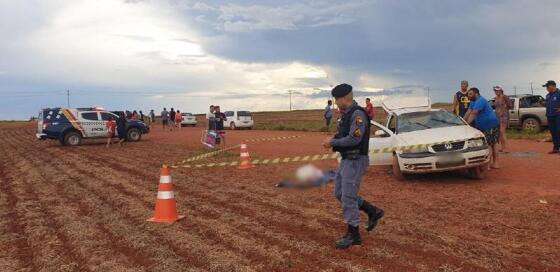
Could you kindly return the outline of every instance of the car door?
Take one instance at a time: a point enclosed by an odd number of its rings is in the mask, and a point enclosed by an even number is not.
[[[89,138],[102,137],[105,129],[104,123],[99,119],[99,112],[95,111],[85,111],[80,113],[80,123],[84,131],[85,137]]]
[[[513,98],[512,101],[513,108],[509,110],[509,125],[514,127],[519,125],[519,112],[521,104],[520,103],[520,99],[518,98]]]
[[[99,134],[101,134],[106,137],[108,132],[107,127],[107,122],[112,119],[116,121],[118,118],[118,116],[112,113],[108,112],[100,112],[102,124],[103,124],[103,132]]]
[[[396,141],[394,132],[388,128],[374,121],[371,121],[371,134],[369,142],[369,153],[370,165],[391,165],[392,161],[393,152],[387,149],[393,148]],[[389,124],[393,120],[395,120],[394,117],[388,120]]]
[[[225,127],[229,127],[231,122],[234,121],[235,117],[234,119],[234,111],[227,111],[224,113],[226,117],[226,121],[225,119],[224,122],[223,126]]]

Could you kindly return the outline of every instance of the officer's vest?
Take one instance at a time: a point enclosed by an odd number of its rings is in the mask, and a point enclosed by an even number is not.
[[[343,138],[347,136],[351,133],[350,130],[352,123],[352,116],[355,111],[358,110],[363,112],[366,120],[362,120],[365,122],[366,128],[365,132],[361,140],[357,145],[349,147],[333,147],[333,151],[340,152],[343,159],[347,158],[349,154],[353,154],[368,155],[369,148],[370,128],[370,121],[368,116],[365,110],[361,106],[355,105],[343,114],[339,122],[337,134],[333,137],[336,139]]]
[[[458,102],[458,107],[456,112],[459,116],[464,117],[469,107],[470,101],[467,95],[468,94],[464,94],[460,91],[459,90],[456,94],[456,98]]]

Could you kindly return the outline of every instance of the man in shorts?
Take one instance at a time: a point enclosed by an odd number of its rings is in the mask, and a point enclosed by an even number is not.
[[[479,89],[473,87],[468,90],[468,97],[471,102],[470,103],[469,108],[465,115],[465,120],[484,133],[487,142],[490,148],[491,154],[491,163],[490,168],[499,169],[498,160],[498,154],[496,144],[498,142],[500,133],[499,126],[499,121],[494,111],[491,107],[486,99],[480,95]]]

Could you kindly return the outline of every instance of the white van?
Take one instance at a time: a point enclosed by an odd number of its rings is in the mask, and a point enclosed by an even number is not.
[[[233,130],[240,128],[245,128],[252,129],[254,124],[254,123],[251,112],[247,111],[225,111],[224,113],[226,117],[226,119],[223,123],[224,127],[228,127]]]

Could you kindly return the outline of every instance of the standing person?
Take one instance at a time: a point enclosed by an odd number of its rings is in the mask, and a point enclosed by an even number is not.
[[[131,118],[129,119],[137,121],[138,119],[138,114],[136,110],[135,109],[132,113]]]
[[[342,204],[343,217],[348,226],[347,232],[336,244],[336,249],[345,249],[355,245],[361,245],[361,239],[359,231],[360,215],[360,210],[365,212],[368,216],[368,220],[366,226],[367,231],[370,231],[377,225],[378,221],[384,214],[383,210],[376,207],[361,198],[358,193],[362,177],[365,173],[369,164],[369,160],[368,153],[369,149],[370,127],[369,119],[364,109],[357,104],[353,99],[352,86],[344,83],[333,88],[332,95],[335,98],[335,102],[342,114],[337,127],[337,132],[333,139],[326,139],[323,143],[324,147],[340,153],[342,157],[335,180],[334,195]]]
[[[170,123],[169,125],[170,131],[173,131],[173,129],[175,125],[176,112],[175,111],[173,107],[171,109],[170,107],[169,117]]]
[[[327,106],[325,108],[324,116],[326,123],[327,131],[329,131],[330,126],[333,115],[332,102],[332,100],[328,100],[327,102]]]
[[[162,127],[162,129],[165,131],[168,124],[169,118],[169,113],[164,106],[162,113],[161,111]]]
[[[225,114],[221,112],[220,106],[214,106],[214,124],[215,122],[214,128],[218,134],[220,138],[223,143],[222,145],[224,148],[226,144],[225,141],[225,135],[224,126],[223,124],[226,119],[226,118]]]
[[[370,100],[370,98],[366,98],[366,112],[370,120],[373,120],[374,118],[374,109],[372,104]]]
[[[183,119],[183,118],[179,110],[177,110],[175,116],[175,126],[180,129],[182,128],[181,123]]]
[[[155,123],[155,114],[153,109],[151,109],[149,114],[149,118],[150,126],[154,121]]]
[[[499,136],[500,152],[507,152],[506,149],[507,145],[506,143],[507,139],[506,134],[506,129],[508,128],[509,120],[509,111],[512,107],[510,100],[504,93],[503,88],[499,86],[495,86],[493,89],[496,95],[494,100],[495,112],[496,115],[499,120],[499,126],[500,134]]]
[[[468,85],[468,81],[464,80],[462,81],[461,82],[461,89],[457,92],[455,94],[453,98],[453,110],[455,114],[461,117],[464,117],[466,113],[469,108],[470,101],[467,93],[469,84]]]
[[[116,124],[117,126],[117,132],[119,140],[118,142],[119,146],[123,146],[123,144],[126,139],[126,131],[127,133],[126,124],[126,116],[122,113],[120,113],[120,115],[118,119]]]
[[[139,112],[140,120],[143,122],[145,122],[144,115],[141,109]]]
[[[496,144],[498,141],[500,132],[499,127],[499,121],[496,115],[486,99],[480,95],[479,89],[473,87],[468,90],[468,97],[471,102],[465,117],[466,122],[470,124],[474,122],[474,127],[478,129],[484,133],[487,142],[490,147],[491,154],[491,163],[490,168],[499,169],[498,160],[498,154]]]
[[[214,111],[214,105],[210,105],[209,110],[210,111],[206,114],[206,118],[208,121],[208,130],[214,130],[214,120],[215,116]]]
[[[543,85],[549,93],[546,96],[546,113],[548,124],[552,139],[553,143],[553,149],[548,153],[551,154],[560,153],[560,90],[556,86],[555,81],[549,80]]]
[[[113,117],[111,116],[107,122],[106,124],[107,132],[107,142],[106,147],[108,148],[112,143],[112,139],[115,135],[117,124]]]

